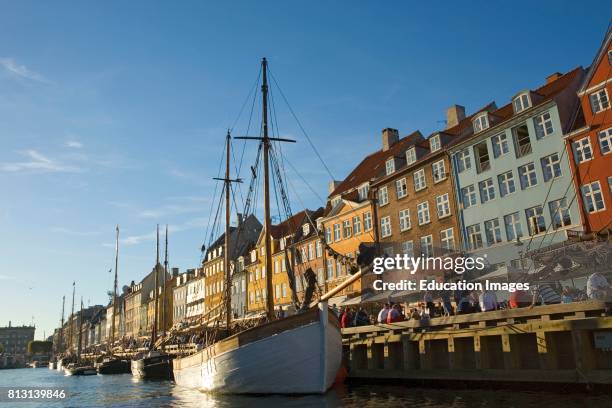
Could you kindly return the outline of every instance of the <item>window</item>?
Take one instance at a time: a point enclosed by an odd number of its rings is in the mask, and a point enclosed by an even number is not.
[[[474,146],[474,152],[476,164],[477,172],[480,173],[486,171],[490,169],[490,163],[487,145],[486,140]]]
[[[435,135],[430,138],[430,148],[431,152],[434,152],[440,149],[441,148],[440,135]]]
[[[606,155],[612,151],[612,128],[608,128],[608,129],[598,132],[598,138],[600,149],[602,155]]]
[[[391,236],[392,232],[391,231],[391,225],[390,218],[391,217],[388,216],[381,218],[381,236],[383,237],[387,237]]]
[[[401,247],[402,252],[404,255],[408,255],[408,257],[413,257],[414,255],[414,248],[413,241],[404,241],[406,242],[402,242]]]
[[[282,287],[281,285],[282,291],[282,297],[287,297],[287,285],[286,283],[282,283]]]
[[[519,158],[531,153],[532,149],[529,136],[528,129],[526,124],[522,124],[513,128],[512,131],[515,149],[515,153],[517,158]]]
[[[309,260],[313,260],[315,257],[314,250],[314,246],[311,242],[308,246],[308,258]],[[285,261],[283,261],[283,270],[285,270]]]
[[[506,231],[506,236],[508,241],[513,241],[523,236],[520,221],[520,217],[518,212],[517,212],[504,216],[504,223]]]
[[[494,184],[492,178],[490,178],[483,181],[479,182],[479,189],[482,203],[485,203],[495,198],[495,191]]]
[[[561,173],[560,162],[559,157],[557,153],[541,158],[541,164],[543,173],[544,181],[545,182],[557,177],[561,177]]]
[[[552,224],[553,229],[558,229],[562,227],[571,225],[571,219],[569,209],[567,205],[566,197],[558,200],[552,201],[548,203]]]
[[[522,93],[513,99],[513,103],[514,113],[518,113],[526,109],[531,106],[530,100],[529,93],[525,92],[526,93]]]
[[[378,196],[379,204],[381,206],[387,205],[389,201],[388,196],[387,186],[382,186],[378,192]]]
[[[537,138],[540,139],[553,133],[554,129],[552,119],[549,111],[539,115],[534,118],[534,124]]]
[[[505,133],[500,134],[492,137],[491,141],[493,149],[494,158],[497,158],[509,152],[509,147],[507,137]]]
[[[585,209],[590,213],[598,212],[605,209],[605,205],[599,180],[589,184],[584,184],[581,188]]]
[[[444,253],[448,253],[454,251],[455,249],[455,244],[454,239],[453,228],[450,228],[440,231],[440,235],[441,247],[444,251]]]
[[[607,181],[608,179],[608,186],[609,192],[612,196],[612,176],[608,176]]]
[[[473,123],[474,133],[477,133],[488,128],[489,127],[488,114],[489,113],[485,112],[473,118]]]
[[[331,229],[330,227],[325,227],[325,237],[326,243],[330,243],[332,242],[332,238]]]
[[[353,217],[353,231],[354,235],[362,234],[361,233],[361,220],[360,216],[357,216]]]
[[[436,183],[445,179],[447,175],[446,176],[444,160],[440,160],[440,161],[433,163],[432,166],[433,179],[434,183]]]
[[[317,275],[318,283],[322,285],[325,280],[324,273],[324,269],[322,268],[318,268],[317,273]]]
[[[316,243],[315,247],[316,249],[316,257],[318,258],[322,256],[323,252],[323,248],[322,244],[320,240],[317,240]]]
[[[420,238],[421,250],[422,256],[427,257],[433,257],[433,239],[432,235],[428,235]]]
[[[588,136],[574,142],[573,144],[575,160],[578,164],[592,159],[592,151],[589,137]]]
[[[500,224],[498,218],[493,219],[484,222],[485,235],[486,237],[488,247],[489,246],[502,242]]]
[[[405,231],[411,228],[410,214],[409,209],[404,209],[400,211],[399,212],[399,219],[400,231]]]
[[[274,273],[276,274],[280,273],[280,263],[277,259],[274,264]],[[302,254],[302,262],[306,261],[307,260],[305,248],[303,247],[301,252]]]
[[[442,218],[450,215],[450,207],[448,193],[436,197],[436,206],[437,210],[438,218]]]
[[[416,151],[414,147],[412,147],[406,151],[406,157],[407,165],[414,164],[412,163],[416,162]]]
[[[589,95],[590,102],[593,113],[597,113],[604,110],[609,108],[610,106],[607,91],[605,88],[600,90]]]
[[[370,231],[372,228],[372,217],[370,212],[365,212],[363,218],[364,216],[364,231]]]
[[[349,219],[343,221],[343,238],[346,238],[344,239],[351,237],[352,233],[351,222]]]
[[[423,225],[430,222],[430,218],[428,201],[424,201],[426,202],[419,203],[417,206],[417,216],[419,225]]]
[[[336,260],[336,277],[340,277],[343,273],[341,261],[339,260],[340,259]]]
[[[527,220],[528,230],[529,235],[534,235],[545,232],[546,228],[542,207],[538,205],[538,206],[533,207],[525,210]]]
[[[333,279],[334,275],[333,266],[333,259],[327,259],[326,264],[327,274],[327,278],[328,280]]]
[[[469,153],[470,152],[466,149],[459,152],[455,155],[457,165],[457,169],[459,173],[471,168],[471,163]]]
[[[419,191],[425,188],[426,188],[425,174],[424,169],[420,169],[413,174],[414,184],[415,191]]]
[[[515,184],[512,171],[509,171],[498,175],[498,181],[500,192],[500,196],[503,197],[507,195],[515,192]]]
[[[334,231],[334,241],[339,241],[341,238],[341,230],[339,222],[333,225]]]
[[[369,191],[369,184],[364,184],[358,188],[358,197],[359,201],[363,201],[363,200],[367,199]]]
[[[474,185],[470,185],[461,189],[461,195],[462,203],[464,208],[468,208],[472,206],[476,205],[476,195]]]
[[[536,175],[534,163],[529,163],[525,165],[518,168],[519,175],[521,187],[524,190],[537,184],[537,175]]]
[[[392,174],[395,170],[395,163],[394,158],[393,158],[386,160],[385,167],[386,171],[386,175],[388,175]]]
[[[334,207],[340,203],[341,199],[341,197],[339,196],[335,197],[334,197],[331,202],[331,206]]]
[[[483,244],[480,224],[475,224],[467,227],[466,230],[468,238],[468,244],[470,250],[476,250],[482,248]]]
[[[407,195],[407,183],[405,178],[401,178],[403,179],[396,180],[396,195],[397,199],[401,199]]]

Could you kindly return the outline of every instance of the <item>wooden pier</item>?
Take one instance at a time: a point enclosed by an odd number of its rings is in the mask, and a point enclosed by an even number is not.
[[[372,325],[343,329],[343,345],[349,368],[349,379],[373,379],[461,381],[508,383],[547,383],[597,385],[612,384],[612,318],[610,314],[612,304],[598,301],[588,301],[576,303],[553,305],[434,318],[425,323],[414,320],[390,324]]]

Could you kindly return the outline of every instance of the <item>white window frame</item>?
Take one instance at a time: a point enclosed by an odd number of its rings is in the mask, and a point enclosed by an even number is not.
[[[537,178],[537,174],[534,163],[530,162],[518,168],[519,180],[522,191],[535,186],[538,184]],[[522,182],[526,179],[526,183]],[[522,170],[523,169],[526,171],[522,172]],[[533,181],[532,178],[532,174],[533,176]]]
[[[404,255],[408,255],[410,257],[414,257],[414,244],[412,240],[408,240],[410,241],[406,241],[402,242],[401,247],[402,252]]]
[[[403,232],[409,230],[411,227],[410,210],[408,209],[403,209],[399,211],[399,223],[400,231]]]
[[[417,192],[423,190],[427,187],[425,175],[425,170],[422,168],[413,173],[413,179],[415,192]]]
[[[420,242],[421,248],[420,246],[422,256],[427,257],[432,257],[434,256],[433,245],[433,237],[430,233],[430,235],[424,236],[420,238]]]
[[[440,135],[438,134],[431,137],[429,143],[430,147],[430,151],[433,152],[437,151],[441,149],[441,146]]]
[[[565,197],[560,199],[550,201],[548,204],[549,211],[551,219],[551,227],[555,230],[569,226],[572,224],[570,209],[567,204],[567,200]],[[558,217],[559,223],[554,222],[556,217]]]
[[[479,114],[473,119],[473,125],[474,133],[478,133],[485,130],[489,127],[489,123],[488,112],[483,112]]]
[[[495,186],[492,178],[488,178],[479,182],[478,187],[479,185],[479,191],[481,199],[481,203],[483,204],[495,199],[496,195],[495,190]]]
[[[471,168],[471,163],[470,152],[467,148],[460,151],[455,154],[458,169],[458,173],[461,173]]]
[[[491,246],[502,242],[503,241],[500,222],[499,223],[499,218],[496,218],[484,221],[485,238],[488,246]],[[489,232],[491,232],[492,236],[489,235]]]
[[[461,206],[465,209],[475,206],[477,203],[476,189],[475,191],[474,183],[465,187],[461,188]]]
[[[353,222],[353,233],[355,236],[361,234],[362,232],[361,217],[359,216],[354,216],[352,220]]]
[[[406,151],[406,157],[407,165],[410,165],[417,161],[416,150],[416,149],[414,146]]]
[[[525,214],[527,222],[528,234],[531,236],[537,235],[546,232],[546,222],[545,222],[543,209],[541,205],[536,206],[525,209]],[[535,218],[535,226],[533,222]]]
[[[339,223],[335,223],[333,226],[333,230],[334,242],[337,242],[341,240],[341,233],[342,235],[341,228],[341,224]]]
[[[513,106],[514,112],[515,114],[521,112],[530,107],[531,107],[531,100],[529,92],[523,92],[519,94],[514,98],[513,99]]]
[[[497,176],[500,193],[500,197],[505,197],[516,192],[516,184],[514,180],[513,171],[512,170],[502,173]],[[506,193],[504,195],[504,187],[506,189]],[[510,191],[510,186],[512,186],[512,191]]]
[[[508,242],[514,241],[518,238],[522,237],[523,235],[519,211],[513,213],[504,215],[503,221],[504,219],[504,225],[506,232],[506,237]]]
[[[369,184],[367,183],[358,187],[358,197],[360,201],[362,201],[368,198],[369,188]]]
[[[446,179],[447,175],[445,169],[445,163],[443,159],[432,164],[432,173],[434,184],[442,181]]]
[[[387,186],[384,186],[379,189],[378,194],[378,203],[380,207],[387,205],[389,202],[388,191]]]
[[[591,107],[593,115],[594,114],[601,112],[610,108],[610,102],[606,87],[601,89],[596,91],[590,94],[589,95],[589,100]]]
[[[561,169],[561,164],[558,152],[544,157],[540,159],[543,175],[544,183],[554,179],[562,176]]]
[[[429,203],[428,201],[424,201],[417,204],[417,216],[418,224],[420,225],[424,225],[430,223],[431,221],[429,209]]]
[[[364,226],[364,232],[370,231],[372,228],[372,216],[371,212],[365,212],[363,216]]]
[[[455,249],[454,229],[451,227],[452,228],[445,229],[440,231],[440,245],[442,249],[447,251],[448,252],[454,251]]]
[[[381,218],[381,237],[385,238],[391,236],[392,232],[390,216],[386,216]]]
[[[342,233],[343,239],[347,239],[351,237],[352,235],[352,223],[350,219],[347,219],[342,221]]]
[[[508,138],[505,132],[493,136],[491,139],[491,142],[493,153],[494,158],[497,158],[509,153],[509,145]],[[496,152],[496,146],[499,149]]]
[[[480,223],[474,224],[466,227],[466,234],[468,238],[468,246],[470,250],[475,250],[483,248],[484,245],[482,237],[482,233]]]
[[[612,152],[612,127],[599,132],[598,131],[597,137],[600,149],[601,155],[606,155]]]
[[[547,111],[533,118],[534,126],[536,134],[536,139],[541,139],[550,135],[555,131],[553,122],[552,117],[549,111]]]
[[[591,144],[590,137],[586,136],[573,142],[572,145],[574,153],[576,163],[579,164],[593,159],[593,152]]]
[[[407,190],[407,182],[406,178],[403,178],[396,180],[395,184],[396,190],[396,195],[397,199],[400,199],[405,197],[408,195]]]
[[[438,219],[441,219],[451,215],[450,208],[449,196],[448,193],[444,194],[436,197],[436,205],[438,217]]]
[[[594,182],[582,185],[581,188],[581,192],[583,196],[583,200],[585,211],[591,214],[596,213],[602,211],[606,209],[604,196],[603,195],[600,182],[595,180]],[[593,210],[589,209],[591,203]],[[601,206],[597,203],[601,202]]]
[[[385,167],[386,175],[389,175],[395,172],[395,159],[393,158],[389,158],[385,163]]]

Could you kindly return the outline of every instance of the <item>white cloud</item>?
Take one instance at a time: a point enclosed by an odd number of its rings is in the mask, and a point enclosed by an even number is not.
[[[31,70],[24,65],[21,65],[11,58],[6,57],[4,58],[0,58],[0,66],[6,71],[15,76],[39,82],[46,83],[51,83],[48,80],[38,73]]]
[[[98,231],[82,231],[74,230],[63,227],[55,227],[50,230],[53,232],[69,235],[81,237],[98,235],[101,233]]]
[[[177,205],[167,205],[157,209],[152,209],[141,211],[139,214],[140,217],[145,218],[160,218],[165,216],[203,211],[203,209],[199,207],[192,207]]]
[[[30,160],[20,162],[4,163],[0,163],[0,171],[9,172],[26,172],[28,171],[50,173],[69,172],[81,172],[80,168],[73,166],[64,164],[48,157],[35,150],[31,149],[21,153]]]
[[[208,220],[202,217],[192,219],[180,224],[174,225],[169,225],[169,234],[171,234],[194,229],[202,228],[206,226]],[[120,239],[120,244],[129,246],[130,245],[136,245],[148,241],[154,241],[157,234],[155,230],[151,232],[139,235],[132,235],[122,239]],[[160,225],[160,235],[163,236],[165,227]],[[109,248],[112,245],[104,242],[102,245]]]
[[[67,142],[66,143],[66,147],[77,149],[79,149],[83,147],[82,143],[79,142],[74,140],[72,140]]]

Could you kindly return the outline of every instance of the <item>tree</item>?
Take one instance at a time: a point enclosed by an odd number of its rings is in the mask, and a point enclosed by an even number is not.
[[[53,343],[49,341],[38,341],[34,340],[29,342],[27,348],[29,354],[40,354],[49,353],[51,352]]]

